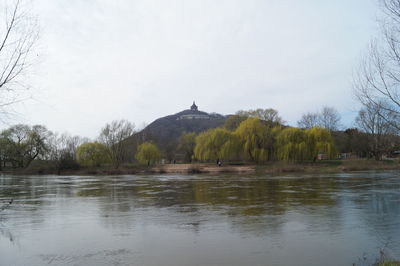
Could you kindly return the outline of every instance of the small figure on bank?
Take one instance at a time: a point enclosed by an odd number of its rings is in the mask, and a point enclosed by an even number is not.
[[[218,162],[218,166],[221,167],[222,163],[219,159]]]

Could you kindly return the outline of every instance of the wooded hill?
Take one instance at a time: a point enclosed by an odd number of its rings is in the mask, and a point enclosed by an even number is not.
[[[132,147],[136,147],[143,142],[150,141],[157,145],[157,146],[165,156],[166,160],[173,160],[176,156],[175,152],[178,145],[179,139],[183,134],[193,132],[197,134],[212,128],[216,128],[222,126],[228,117],[217,113],[208,113],[197,110],[197,106],[192,106],[192,108],[170,115],[157,119],[142,130],[126,140],[126,144]]]

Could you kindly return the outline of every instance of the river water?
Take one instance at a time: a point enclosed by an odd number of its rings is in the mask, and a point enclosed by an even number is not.
[[[105,176],[0,176],[0,205],[5,210],[0,210],[0,266],[27,265],[169,265],[174,266],[207,265],[344,265],[370,265],[379,257],[381,248],[391,258],[400,258],[400,172],[360,172],[347,174],[256,176],[233,175],[211,176],[205,175]],[[13,203],[8,206],[4,204],[12,197]]]

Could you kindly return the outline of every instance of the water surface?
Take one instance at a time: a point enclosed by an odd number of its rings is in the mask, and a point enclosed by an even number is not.
[[[136,176],[0,176],[0,205],[12,198],[14,203],[0,213],[0,265],[169,265],[173,266],[186,265],[348,265],[355,263],[363,266],[374,261],[383,247],[388,256],[400,258],[400,176],[399,172],[361,173],[348,174],[264,176],[227,175],[221,176],[186,176],[182,175]]]

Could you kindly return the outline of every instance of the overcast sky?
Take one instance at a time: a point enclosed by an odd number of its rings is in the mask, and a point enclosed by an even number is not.
[[[22,115],[17,122],[46,125],[50,130],[92,137],[96,137],[104,124],[114,119],[128,119],[139,127],[160,117],[178,112],[189,107],[194,99],[202,111],[230,114],[242,109],[259,108],[276,108],[289,125],[295,125],[303,112],[319,110],[325,104],[338,109],[344,118],[344,123],[350,127],[358,107],[351,90],[351,77],[358,60],[372,36],[376,34],[378,8],[375,0],[241,0],[161,1],[105,0],[34,0],[34,11],[38,17],[41,27],[40,48],[38,52],[40,62],[32,79],[35,89],[35,100],[24,103],[18,110]]]

